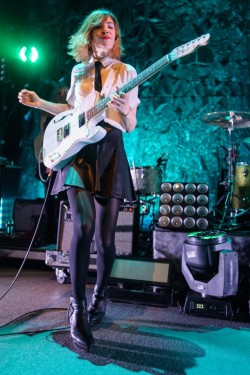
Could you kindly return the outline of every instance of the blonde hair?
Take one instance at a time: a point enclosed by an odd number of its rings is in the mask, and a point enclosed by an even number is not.
[[[68,54],[72,56],[78,62],[85,62],[89,60],[93,53],[91,42],[92,40],[92,31],[99,25],[108,17],[111,17],[114,23],[116,33],[116,37],[114,45],[111,51],[111,57],[119,60],[123,52],[120,29],[118,21],[114,14],[108,10],[104,9],[99,9],[90,13],[84,20],[78,31],[69,38],[68,50],[69,50]]]

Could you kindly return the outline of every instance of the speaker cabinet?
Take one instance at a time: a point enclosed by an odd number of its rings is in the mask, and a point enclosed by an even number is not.
[[[15,200],[13,217],[14,221],[14,231],[16,232],[33,233],[36,228],[42,209],[44,203],[43,199],[30,200],[22,199]],[[48,230],[46,214],[45,209],[44,211],[38,229],[38,233],[42,233],[47,234]]]
[[[139,216],[137,206],[131,205],[124,205],[120,207],[115,235],[116,255],[132,255],[136,251],[137,245],[137,233],[139,225]],[[73,226],[71,212],[68,203],[63,200],[60,204],[59,215],[59,219],[57,237],[57,250],[62,251],[67,251],[69,250],[72,237]],[[96,253],[97,249],[96,250],[95,237],[92,242],[91,253]]]
[[[72,229],[73,231],[71,212],[67,203],[63,201],[60,202],[59,215],[58,227],[57,236],[57,249],[58,251],[67,252],[69,249],[72,237]]]
[[[0,189],[1,189],[0,193],[1,197],[0,202],[0,228],[4,228],[9,220],[13,219],[13,214],[14,210],[16,197],[18,196],[18,190],[20,175],[21,167],[12,165],[7,165],[6,166],[4,162],[0,163]]]
[[[209,224],[207,218],[209,211],[208,209],[209,205],[209,189],[207,184],[202,183],[165,182],[161,184],[161,189],[159,213],[159,218],[158,223],[159,227],[168,229],[169,228],[173,228],[185,230],[192,230],[194,229],[205,230]]]
[[[66,201],[61,201],[60,203],[59,214],[58,228],[57,235],[57,250],[66,253],[69,251],[72,237],[73,227],[72,216],[71,211],[69,205]],[[91,246],[91,253],[96,253],[96,251],[95,240],[93,239]]]
[[[119,255],[124,255],[128,256],[135,255],[137,250],[138,244],[139,219],[139,208],[135,205],[124,205],[120,207],[115,236],[116,255],[121,256]]]

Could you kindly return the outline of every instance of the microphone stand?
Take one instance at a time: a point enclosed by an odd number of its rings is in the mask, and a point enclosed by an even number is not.
[[[229,222],[228,223],[230,228],[233,224],[233,220],[232,201],[234,190],[235,170],[236,150],[236,146],[232,144],[232,132],[234,129],[234,116],[235,116],[234,112],[230,112],[230,118],[229,123],[231,124],[227,127],[228,133],[228,141],[227,156],[226,160],[227,160],[228,169],[227,178],[223,183],[226,189],[225,200],[224,208],[222,218],[218,229],[222,229],[224,223],[228,218]]]

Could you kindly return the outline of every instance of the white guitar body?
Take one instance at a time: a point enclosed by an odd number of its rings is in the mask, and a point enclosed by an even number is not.
[[[99,122],[104,119],[103,113],[110,100],[109,96],[100,100],[97,92],[92,92],[84,101],[84,107],[63,112],[55,117],[48,125],[44,133],[43,152],[43,159],[45,166],[50,169],[59,170],[65,166],[80,150],[83,147],[89,144],[98,142],[106,135],[106,131],[101,127],[95,125]],[[170,53],[164,56],[142,72],[126,84],[118,89],[117,93],[123,92],[126,93],[146,80],[165,66],[175,60],[191,53],[201,46],[207,45],[210,39],[210,34],[205,34],[177,48]],[[87,104],[92,104],[98,102],[92,107]],[[83,116],[86,120],[82,120]]]
[[[85,106],[76,109],[65,111],[57,115],[51,120],[46,129],[44,134],[43,149],[43,159],[45,166],[50,169],[59,170],[69,163],[70,160],[86,145],[100,141],[106,134],[106,130],[99,126],[95,125],[104,119],[103,112],[96,115],[87,121],[84,120],[86,111]],[[93,100],[93,95],[90,95],[85,102],[89,103],[92,98]]]

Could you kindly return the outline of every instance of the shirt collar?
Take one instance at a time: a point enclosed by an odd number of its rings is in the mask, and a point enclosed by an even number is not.
[[[116,62],[118,62],[118,60],[116,60],[110,57],[104,57],[104,58],[100,60],[104,68],[105,67],[106,67]],[[92,56],[89,61],[90,64],[92,64],[96,61]]]

